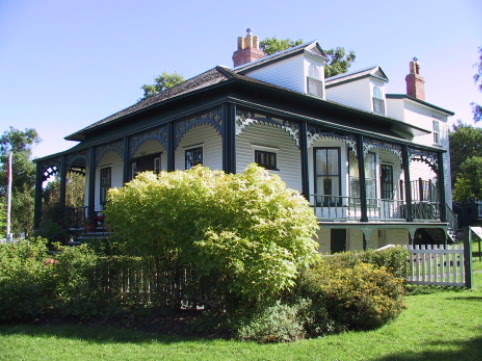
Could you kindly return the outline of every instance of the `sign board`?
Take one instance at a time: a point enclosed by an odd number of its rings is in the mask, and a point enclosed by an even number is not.
[[[475,234],[481,239],[482,239],[482,227],[470,227],[470,228],[474,233]]]

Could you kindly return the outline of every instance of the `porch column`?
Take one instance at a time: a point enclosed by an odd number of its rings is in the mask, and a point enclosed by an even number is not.
[[[124,158],[123,179],[123,184],[127,183],[130,179],[130,146],[129,137],[127,136],[123,138],[124,148]]]
[[[440,199],[439,198],[440,206],[440,219],[443,223],[447,221],[447,217],[445,204],[446,204],[445,181],[444,172],[443,153],[438,152],[440,153],[437,153],[438,171],[437,177],[438,179],[438,188]]]
[[[93,219],[94,215],[95,199],[95,176],[96,170],[95,153],[96,155],[95,147],[91,147],[89,150],[89,170],[88,187],[89,191],[88,202],[87,219]]]
[[[367,209],[366,189],[365,170],[364,154],[363,147],[364,139],[363,135],[357,135],[357,151],[359,171],[360,193],[360,201],[361,215],[360,222],[368,222]]]
[[[408,145],[402,145],[402,157],[404,174],[405,184],[405,188],[406,210],[406,218],[407,222],[413,222],[412,211],[412,197],[410,177],[410,162],[408,149]]]
[[[175,137],[174,122],[169,122],[167,125],[168,136],[167,157],[167,171],[170,172],[175,170]]]
[[[65,154],[61,156],[60,167],[60,203],[64,211],[63,214],[64,219],[61,220],[62,224],[63,226],[65,222],[65,216],[66,208],[65,210],[66,202],[66,187],[67,167]]]
[[[235,114],[236,108],[234,104],[230,103],[223,104],[223,122],[222,149],[222,153],[223,169],[225,173],[236,173],[236,139]]]
[[[38,230],[40,226],[41,221],[42,207],[42,184],[43,180],[42,167],[41,163],[37,162],[36,165],[35,189],[35,193],[34,216],[34,230]]]
[[[301,173],[302,195],[310,202],[309,191],[309,181],[308,158],[308,153],[307,130],[307,126],[306,122],[301,122],[300,127],[300,139],[299,139],[301,158]]]

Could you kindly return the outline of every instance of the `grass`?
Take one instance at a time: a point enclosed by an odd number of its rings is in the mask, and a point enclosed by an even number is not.
[[[406,296],[407,308],[398,319],[377,330],[368,332],[352,332],[315,339],[285,344],[259,345],[255,343],[220,340],[204,340],[172,337],[145,333],[134,330],[98,327],[85,327],[74,325],[40,326],[24,325],[0,326],[0,360],[67,360],[180,360],[234,360],[238,361],[249,360],[309,360],[350,361],[354,360],[373,361],[423,361],[427,360],[448,361],[482,361],[482,273],[477,273],[474,277],[476,288],[472,290],[443,290],[432,293]],[[473,270],[482,270],[482,262],[475,262]]]

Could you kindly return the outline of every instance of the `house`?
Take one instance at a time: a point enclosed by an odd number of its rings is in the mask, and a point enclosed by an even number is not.
[[[228,172],[240,172],[253,161],[281,177],[289,187],[297,190],[308,199],[320,223],[318,239],[322,253],[354,249],[378,248],[389,243],[412,243],[421,238],[434,242],[445,242],[453,224],[453,213],[447,205],[451,203],[447,118],[455,113],[424,101],[424,82],[417,59],[411,60],[407,82],[407,94],[386,94],[388,78],[380,66],[376,66],[324,79],[324,68],[327,57],[318,42],[309,42],[269,56],[259,49],[258,38],[248,29],[247,36],[238,38],[238,48],[233,54],[234,68],[217,66],[159,94],[141,101],[66,137],[79,143],[67,151],[37,159],[36,202],[35,225],[40,226],[42,182],[52,174],[61,173],[61,201],[65,199],[68,172],[80,172],[86,176],[85,214],[90,218],[104,207],[107,190],[112,187],[120,187],[139,171],[182,170],[201,164]]]

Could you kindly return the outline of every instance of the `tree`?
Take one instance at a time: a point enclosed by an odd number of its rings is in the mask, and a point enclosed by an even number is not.
[[[479,47],[479,62],[480,63],[476,64],[477,68],[477,73],[473,76],[476,84],[481,92],[482,92],[482,47]],[[474,103],[472,103],[473,110],[474,116],[474,121],[477,122],[481,120],[482,120],[482,106],[478,104]]]
[[[482,129],[473,127],[473,126],[464,124],[459,121],[458,124],[453,126],[453,131],[449,133],[450,151],[450,157],[452,181],[452,186],[454,186],[460,174],[461,166],[466,159],[470,157],[478,157],[482,156]]]
[[[482,199],[482,157],[471,157],[462,163],[459,176],[455,184],[454,191],[454,201],[461,201],[478,200]]]
[[[6,200],[7,184],[7,171],[8,155],[11,151],[13,154],[12,176],[13,180],[12,187],[12,211],[11,215],[12,227],[12,232],[16,233],[21,232],[30,233],[33,227],[34,190],[35,180],[35,167],[31,159],[31,154],[33,145],[39,143],[40,139],[35,129],[25,129],[24,132],[11,127],[0,138],[0,199]]]
[[[187,171],[161,172],[159,176],[148,172],[142,173],[123,187],[109,190],[105,214],[107,223],[127,248],[145,256],[155,256],[159,274],[167,274],[162,267],[176,264],[183,269],[194,269],[199,283],[206,284],[201,288],[205,295],[211,290],[217,290],[216,301],[234,298],[240,300],[235,307],[276,299],[282,291],[291,287],[300,271],[309,264],[317,247],[313,239],[317,226],[316,218],[307,201],[296,192],[287,188],[285,183],[277,176],[273,176],[253,163],[241,174],[228,174],[199,166]]]
[[[350,51],[347,53],[343,47],[338,47],[333,49],[325,50],[325,52],[329,59],[327,64],[325,66],[325,77],[330,77],[347,72],[349,68],[356,58],[356,55],[354,51]],[[275,37],[268,38],[263,39],[260,43],[260,47],[268,56],[275,53],[304,43],[302,39],[294,40],[289,38],[285,39],[279,39]]]
[[[175,72],[171,73],[164,72],[155,78],[155,84],[146,84],[141,87],[144,91],[144,95],[143,99],[150,97],[175,86],[185,81],[184,76]]]

